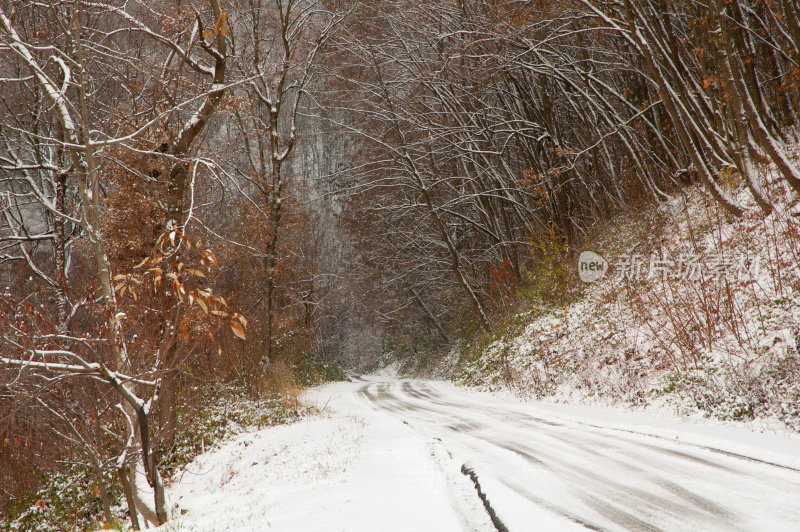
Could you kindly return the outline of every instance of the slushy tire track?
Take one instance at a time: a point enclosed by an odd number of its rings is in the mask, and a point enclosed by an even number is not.
[[[524,412],[520,405],[494,406],[441,393],[425,383],[411,381],[381,382],[364,381],[358,388],[358,395],[377,408],[398,417],[426,436],[440,440],[454,456],[470,464],[470,471],[482,480],[481,494],[491,500],[498,517],[510,531],[541,529],[533,523],[514,522],[513,517],[548,512],[572,527],[599,530],[800,530],[800,471],[708,447],[679,443],[669,439],[577,421],[553,419]],[[517,503],[497,504],[491,485],[501,486],[517,496]],[[787,492],[798,494],[794,504],[780,504],[787,499]]]

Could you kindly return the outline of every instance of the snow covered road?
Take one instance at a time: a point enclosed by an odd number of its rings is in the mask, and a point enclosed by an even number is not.
[[[780,465],[735,452],[743,446],[735,429],[725,438],[711,440],[716,447],[694,442],[701,435],[686,434],[668,439],[638,433],[635,428],[624,430],[625,412],[616,423],[593,419],[590,410],[580,419],[554,405],[521,404],[468,394],[444,384],[409,381],[364,382],[354,385],[355,393],[377,409],[399,418],[424,437],[438,441],[456,461],[469,463],[476,473],[489,502],[509,530],[559,530],[583,528],[613,530],[800,530],[800,471],[792,467],[794,458],[800,458],[798,441],[777,436],[753,434],[749,446],[762,440],[762,450],[778,440],[783,451],[790,466]]]
[[[547,404],[469,392],[441,382],[366,378],[350,383],[336,383],[309,391],[307,399],[319,403],[324,415],[292,425],[246,434],[193,463],[169,494],[182,510],[179,529],[195,530],[380,531],[493,531],[504,526],[511,531],[566,530],[800,530],[800,439],[783,433],[760,434],[742,426],[730,427],[612,409]],[[493,522],[471,479],[460,473],[464,463],[475,472],[487,502],[498,518]]]

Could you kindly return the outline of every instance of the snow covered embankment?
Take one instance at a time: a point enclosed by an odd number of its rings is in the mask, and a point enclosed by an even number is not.
[[[708,415],[724,420],[767,420],[770,425],[800,430],[800,268],[800,221],[790,195],[778,187],[773,187],[771,200],[779,207],[765,218],[753,205],[741,220],[727,220],[715,203],[699,190],[690,188],[684,198],[677,198],[646,213],[621,217],[585,246],[613,263],[618,257],[638,255],[643,272],[638,278],[621,280],[613,270],[597,283],[585,285],[583,297],[564,309],[536,310],[516,317],[515,324],[476,357],[464,362],[456,380],[488,390],[512,389],[516,394],[556,400],[658,407],[683,415]],[[741,278],[735,273],[737,260],[760,260],[755,278]],[[652,258],[674,262],[667,274],[648,275]],[[679,261],[695,260],[695,278],[689,280]],[[747,191],[740,190],[739,201],[748,203]],[[723,260],[728,273],[718,274]]]

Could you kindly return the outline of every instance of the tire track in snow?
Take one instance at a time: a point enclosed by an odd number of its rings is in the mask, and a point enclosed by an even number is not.
[[[702,525],[708,529],[736,529],[748,526],[728,504],[720,504],[719,493],[715,501],[697,487],[704,482],[718,480],[724,503],[731,503],[726,497],[736,492],[726,485],[778,484],[791,487],[794,483],[787,479],[753,474],[741,462],[752,462],[756,466],[770,467],[768,463],[724,452],[719,459],[705,456],[714,449],[628,431],[624,435],[611,433],[613,429],[577,422],[560,422],[531,415],[511,406],[506,409],[466,401],[456,402],[424,383],[381,383],[364,381],[357,392],[375,407],[393,414],[412,419],[418,430],[429,433],[445,430],[451,434],[443,442],[471,454],[469,460],[478,464],[482,459],[501,468],[509,464],[508,454],[517,455],[526,465],[510,464],[518,468],[517,480],[504,472],[492,473],[508,487],[532,504],[546,509],[586,528],[615,528],[649,530],[685,528]],[[572,507],[568,508],[521,486],[518,480],[536,479],[543,474],[562,483],[571,496]]]

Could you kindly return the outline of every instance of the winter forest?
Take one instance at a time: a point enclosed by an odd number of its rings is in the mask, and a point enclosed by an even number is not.
[[[539,398],[569,389],[639,405],[654,388],[662,395],[684,390],[681,400],[696,410],[737,420],[771,416],[799,431],[800,367],[796,353],[800,319],[792,310],[800,293],[800,149],[800,1],[780,0],[0,0],[0,530],[41,529],[41,514],[79,531],[103,523],[133,529],[162,525],[172,518],[165,491],[174,472],[208,445],[202,412],[231,395],[269,410],[264,426],[307,415],[297,390],[397,362],[412,374],[446,374],[462,384],[508,389]],[[583,249],[618,255],[635,247],[645,257],[684,247],[762,253],[760,281],[738,283],[719,276],[692,283],[671,279],[588,285],[579,280],[576,262]],[[587,326],[587,300],[606,313]]]

